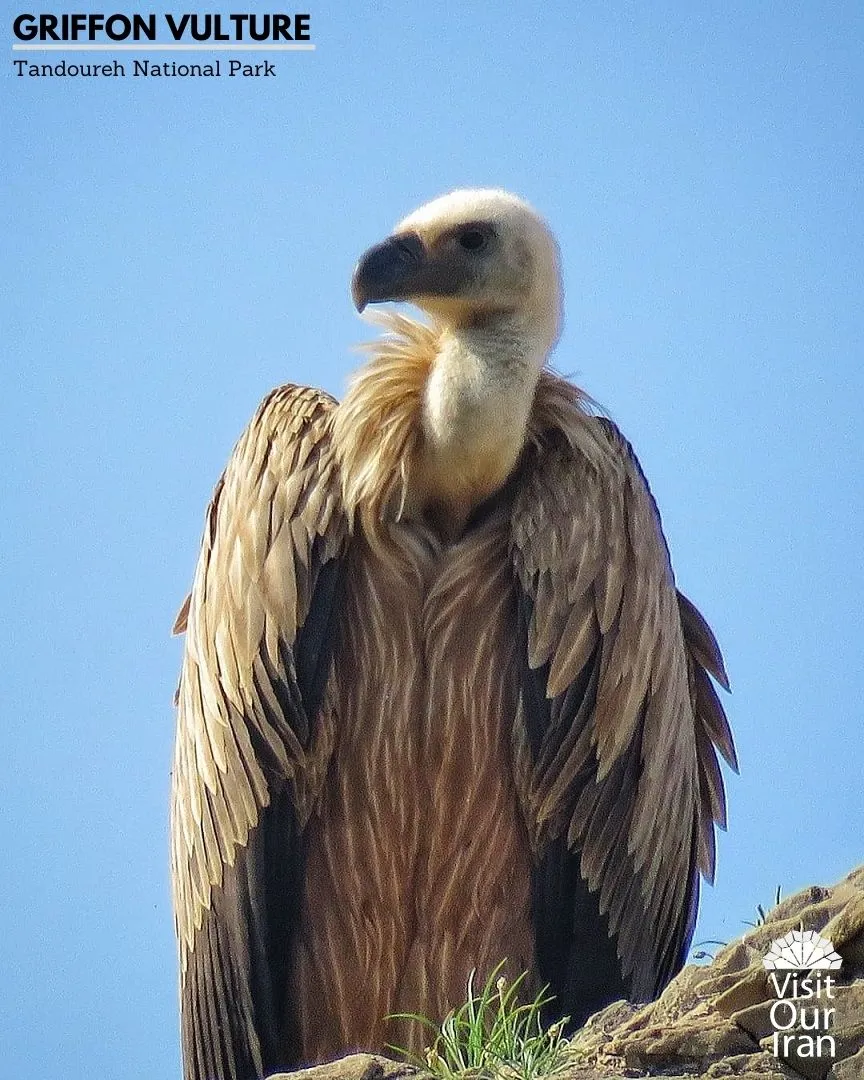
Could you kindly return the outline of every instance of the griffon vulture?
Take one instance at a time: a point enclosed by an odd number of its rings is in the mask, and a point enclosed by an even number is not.
[[[178,705],[171,832],[174,902],[180,955],[183,1053],[187,1080],[245,1080],[356,1048],[378,1050],[390,1043],[422,1049],[422,1029],[385,1017],[408,1011],[438,1019],[462,1000],[470,970],[486,975],[502,960],[537,989],[549,983],[558,1013],[578,1021],[615,998],[652,999],[682,966],[696,917],[700,876],[714,873],[714,824],[724,826],[724,791],[715,748],[735,767],[733,740],[711,679],[728,687],[719,647],[697,609],[676,589],[655,503],[629,443],[612,423],[593,414],[585,395],[546,367],[561,324],[558,248],[544,221],[520,199],[496,190],[462,190],[424,205],[360,258],[351,283],[355,304],[408,300],[429,316],[423,323],[393,313],[341,403],[316,389],[287,384],[268,394],[238,443],[210,503],[192,592],[177,621],[186,636]]]

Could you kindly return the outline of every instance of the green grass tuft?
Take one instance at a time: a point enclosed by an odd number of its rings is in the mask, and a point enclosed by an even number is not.
[[[389,1047],[410,1062],[444,1080],[490,1080],[501,1076],[515,1080],[532,1080],[553,1075],[572,1063],[569,1046],[562,1033],[569,1018],[563,1018],[544,1029],[540,1012],[552,999],[545,987],[531,1003],[519,1003],[518,992],[526,976],[525,972],[510,984],[502,974],[503,962],[492,972],[479,995],[475,992],[474,983],[476,972],[472,971],[468,980],[466,1001],[448,1014],[440,1025],[418,1014],[398,1014],[390,1018],[416,1021],[431,1033],[430,1043],[422,1059],[396,1046]]]

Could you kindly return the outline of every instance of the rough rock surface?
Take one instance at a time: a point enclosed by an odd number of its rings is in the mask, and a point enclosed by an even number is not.
[[[405,1077],[416,1077],[419,1071],[406,1064],[393,1061],[377,1055],[358,1053],[337,1060],[333,1062],[287,1073],[273,1074],[268,1080],[316,1080],[398,1080]]]
[[[769,913],[764,923],[720,951],[708,966],[687,965],[656,1002],[639,1007],[618,1001],[595,1015],[572,1040],[573,1065],[558,1075],[563,1080],[612,1080],[649,1077],[759,1080],[864,1080],[864,865],[832,888],[811,887],[783,901]],[[788,1052],[775,1055],[770,1010],[776,996],[761,962],[770,944],[789,930],[814,930],[830,940],[844,961],[841,970],[833,972],[837,983],[831,1006],[836,1009],[830,1029],[836,1049],[835,1056],[806,1056],[805,1030],[789,1030]],[[273,1080],[388,1080],[405,1077],[414,1072],[410,1067],[363,1053]],[[812,1001],[801,997],[800,1005],[810,1008]]]

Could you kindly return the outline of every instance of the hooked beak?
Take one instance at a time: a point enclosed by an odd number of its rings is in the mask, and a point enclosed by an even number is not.
[[[367,304],[395,300],[404,300],[416,294],[422,284],[423,270],[426,263],[426,251],[420,238],[414,231],[394,235],[366,251],[355,267],[351,284],[352,297],[358,312],[362,312]]]

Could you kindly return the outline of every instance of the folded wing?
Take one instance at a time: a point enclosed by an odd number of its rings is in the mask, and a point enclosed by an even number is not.
[[[322,775],[332,745],[327,733],[314,730],[329,671],[345,529],[340,509],[336,468],[330,446],[330,418],[335,402],[320,391],[287,385],[268,395],[237,445],[210,504],[192,592],[180,614],[177,629],[187,631],[179,690],[172,801],[171,834],[174,905],[180,953],[183,1057],[186,1080],[245,1079],[290,1063],[292,1038],[288,992],[288,954],[300,885],[299,839],[304,821],[302,791]]]
[[[513,554],[519,582],[526,656],[517,744],[517,771],[535,851],[534,912],[539,968],[575,1022],[619,995],[645,1001],[655,996],[683,964],[696,916],[699,872],[710,879],[714,869],[714,825],[725,825],[724,791],[715,749],[735,767],[733,740],[710,677],[729,688],[717,643],[698,611],[676,589],[656,507],[632,449],[611,422],[582,415],[580,424],[593,427],[593,439],[568,439],[563,431],[539,443],[513,511]]]

